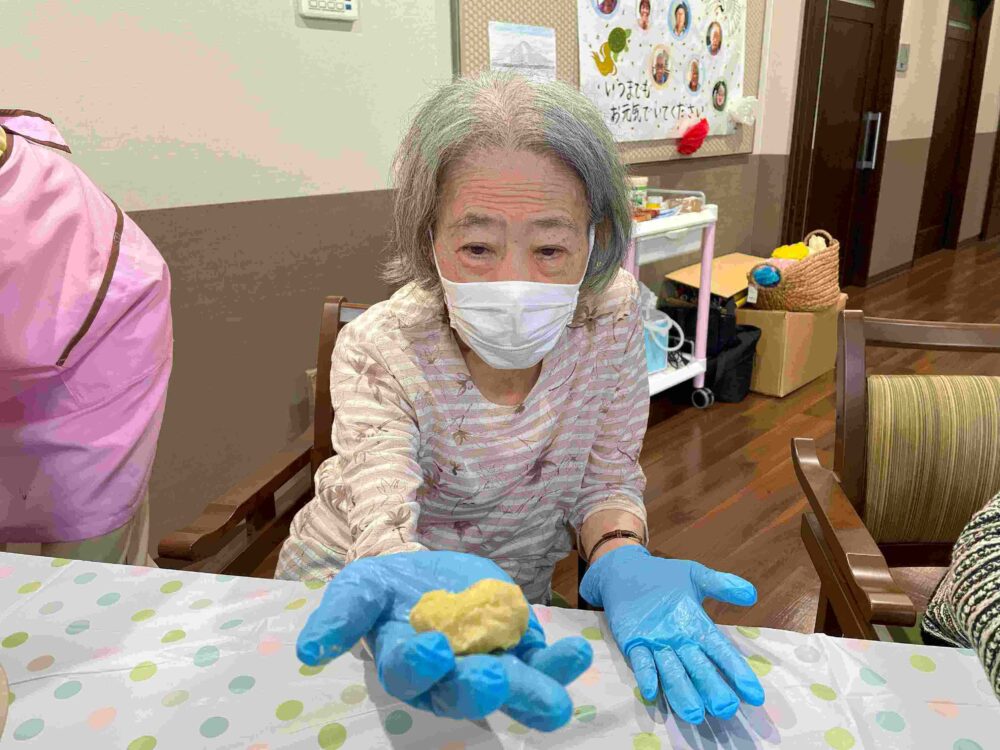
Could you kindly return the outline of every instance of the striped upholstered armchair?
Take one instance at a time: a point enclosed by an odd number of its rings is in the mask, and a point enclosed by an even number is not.
[[[812,509],[802,520],[802,539],[822,581],[816,631],[865,639],[920,641],[919,621],[933,590],[948,568],[953,545],[970,518],[1000,489],[1000,377],[931,375],[866,375],[866,346],[969,352],[1000,352],[1000,325],[933,323],[865,318],[861,311],[844,311],[839,319],[838,336],[835,470],[821,467],[812,439],[796,438],[791,445],[795,470]]]

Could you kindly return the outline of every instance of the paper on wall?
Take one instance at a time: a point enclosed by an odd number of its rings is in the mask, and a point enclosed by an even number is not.
[[[490,21],[489,26],[489,44],[491,69],[512,71],[525,76],[550,80],[556,80],[556,53],[554,28]]]

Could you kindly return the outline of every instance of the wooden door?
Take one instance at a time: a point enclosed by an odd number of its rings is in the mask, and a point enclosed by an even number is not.
[[[925,178],[914,251],[915,257],[920,257],[940,249],[957,240],[957,224],[961,223],[961,203],[956,199],[963,192],[967,173],[960,173],[958,155],[961,149],[968,114],[976,35],[977,14],[973,0],[950,0],[949,14],[933,129]]]
[[[806,16],[789,179],[789,201],[784,228],[785,241],[801,240],[805,232],[819,227],[829,231],[841,242],[841,284],[864,284],[867,279],[891,97],[903,0],[811,0]]]

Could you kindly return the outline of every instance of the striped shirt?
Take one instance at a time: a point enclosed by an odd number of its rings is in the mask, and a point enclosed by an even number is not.
[[[439,296],[410,284],[342,329],[332,358],[331,389],[335,418],[331,437],[336,454],[321,465],[314,480],[318,495],[297,514],[280,555],[276,578],[329,579],[346,564],[361,557],[427,549],[462,551],[490,558],[512,576],[532,602],[547,602],[554,565],[572,550],[572,535],[592,513],[606,509],[625,510],[646,521],[642,497],[646,482],[638,459],[648,417],[648,384],[637,282],[624,270],[601,294],[583,297],[563,336],[543,361],[539,379],[523,403],[512,407],[488,402],[475,386],[448,322],[446,307]]]

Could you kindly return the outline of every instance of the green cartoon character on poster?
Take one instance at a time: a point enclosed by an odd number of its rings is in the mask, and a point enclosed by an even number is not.
[[[616,63],[620,54],[628,50],[628,41],[632,31],[616,27],[610,31],[607,41],[600,46],[600,53],[593,52],[591,53],[598,71],[603,76],[614,75],[617,71]]]

